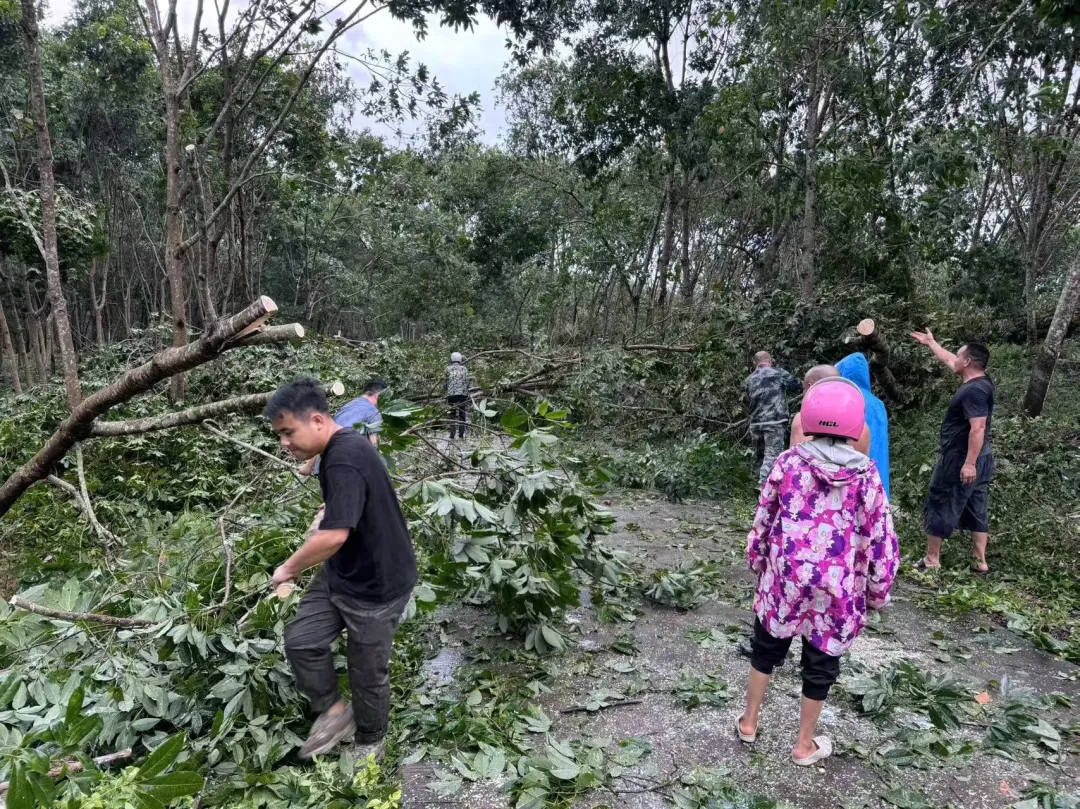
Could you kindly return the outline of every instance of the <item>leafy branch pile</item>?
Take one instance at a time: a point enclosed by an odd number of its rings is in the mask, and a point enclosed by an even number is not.
[[[65,809],[90,809],[119,795],[136,806],[178,805],[197,792],[202,805],[276,809],[277,807],[326,807],[328,797],[349,803],[395,804],[395,787],[347,757],[331,766],[295,768],[293,756],[308,728],[303,702],[282,653],[282,634],[296,597],[287,604],[270,597],[269,574],[297,546],[318,501],[312,484],[298,484],[285,468],[268,464],[237,445],[209,439],[196,428],[132,440],[102,440],[86,453],[88,489],[102,520],[123,538],[122,547],[103,548],[63,491],[35,486],[16,510],[26,562],[21,597],[25,602],[63,613],[92,613],[131,620],[132,626],[114,627],[88,621],[60,620],[0,605],[0,777],[12,781],[11,804],[20,806],[27,789],[40,801],[54,783]],[[444,420],[440,410],[396,402],[384,404],[384,457],[398,482],[425,575],[409,615],[434,609],[437,600],[464,599],[487,606],[503,632],[518,634],[528,649],[543,653],[566,645],[562,611],[577,604],[582,584],[608,588],[622,587],[624,560],[603,548],[600,539],[612,518],[597,506],[573,470],[561,462],[556,444],[568,415],[544,403],[529,407],[483,403],[473,415],[482,437],[469,456],[436,440]],[[244,368],[226,361],[190,378],[194,394],[231,383],[232,374],[244,373],[244,385],[258,386],[282,374],[281,357],[297,376],[314,366],[323,375],[362,379],[373,373],[365,365],[328,362],[322,346],[298,351],[255,352]],[[179,775],[135,769],[118,773],[94,768],[91,757],[131,748],[133,761],[184,736],[189,740],[178,755]],[[423,623],[407,622],[399,636],[395,686],[407,693],[416,665]],[[31,441],[35,430],[47,428],[49,409],[62,405],[51,398],[22,403],[28,414],[40,412],[46,428],[32,416],[2,423],[11,436]],[[263,424],[238,418],[218,426],[244,442],[273,453],[276,443]],[[119,351],[103,358],[86,374],[107,376],[112,363],[128,361]],[[61,761],[84,761],[85,772],[44,775]],[[129,415],[151,413],[161,405],[152,399],[128,405]],[[79,715],[93,721],[74,730],[65,717]]]
[[[1053,707],[1071,707],[1071,701],[1059,695],[1041,698],[1029,690],[1012,686],[1007,679],[1000,683],[1000,700],[983,704],[975,698],[977,688],[949,674],[934,674],[907,661],[888,666],[875,675],[858,677],[843,687],[861,711],[880,720],[899,723],[899,729],[889,735],[885,742],[872,749],[861,743],[853,745],[853,752],[894,773],[904,767],[929,768],[947,760],[971,755],[979,749],[1012,760],[1024,758],[1054,766],[1063,765],[1067,754],[1075,751],[1080,727],[1064,727],[1053,723],[1046,714]],[[925,728],[913,715],[925,717],[928,724]]]

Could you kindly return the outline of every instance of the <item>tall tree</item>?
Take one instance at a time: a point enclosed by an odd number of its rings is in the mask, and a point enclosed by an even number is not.
[[[82,396],[78,373],[78,367],[67,303],[62,283],[57,242],[56,209],[56,188],[53,152],[46,111],[45,90],[42,68],[42,50],[38,24],[36,4],[31,0],[22,0],[22,26],[27,45],[27,67],[29,78],[31,104],[38,142],[38,171],[40,182],[42,229],[38,245],[45,263],[48,295],[52,319],[57,336],[69,406],[74,408],[81,402]]]

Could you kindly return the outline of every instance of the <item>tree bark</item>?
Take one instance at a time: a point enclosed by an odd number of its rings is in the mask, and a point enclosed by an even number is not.
[[[94,320],[96,342],[100,347],[106,344],[103,317],[107,287],[108,269],[108,264],[106,263],[102,278],[101,297],[99,302],[96,283],[98,263],[95,259],[92,263],[88,281],[91,295],[91,304]]]
[[[33,371],[27,351],[27,340],[19,313],[14,301],[14,297],[8,297],[12,305],[12,313],[14,318],[15,330],[16,349],[19,359],[20,366],[26,374],[27,384],[32,385],[34,380]]]
[[[1033,418],[1041,415],[1052,377],[1070,324],[1077,311],[1077,307],[1080,302],[1080,253],[1074,259],[1072,268],[1059,298],[1049,330],[1033,366],[1023,405],[1024,412]]]
[[[669,271],[674,249],[676,207],[674,197],[674,181],[675,167],[674,158],[670,158],[672,163],[665,182],[664,196],[665,206],[663,235],[658,259],[657,278],[656,282],[658,287],[657,304],[658,309],[664,309],[667,302],[667,288]]]
[[[70,414],[32,459],[16,470],[0,488],[0,516],[1,518],[30,486],[51,474],[55,465],[77,441],[90,435],[93,421],[112,408],[177,373],[182,373],[205,363],[229,348],[228,341],[268,313],[276,311],[276,304],[264,295],[240,313],[214,323],[202,338],[185,346],[166,349],[144,364],[129,370],[108,386],[83,400]]]
[[[257,411],[268,403],[274,392],[271,391],[237,397],[155,417],[113,422],[94,421],[90,430],[90,437],[112,437],[141,434],[196,424],[232,413]],[[344,392],[344,385],[339,381],[323,388],[328,396],[341,396]]]
[[[49,608],[28,601],[15,594],[8,603],[13,607],[45,617],[72,622],[91,622],[121,628],[136,628],[157,626],[161,622],[146,619],[117,617],[92,613],[74,612]]]
[[[58,255],[56,225],[56,201],[53,153],[47,120],[44,82],[41,63],[42,53],[37,18],[37,10],[35,0],[22,0],[22,26],[28,49],[27,62],[32,111],[37,132],[40,187],[42,207],[42,241],[49,301],[56,329],[69,407],[76,408],[82,399],[67,303],[62,286]]]
[[[166,133],[165,166],[166,174],[166,217],[165,271],[169,287],[169,302],[173,319],[173,348],[180,348],[188,343],[187,315],[187,304],[184,285],[183,240],[181,210],[181,104],[177,78],[172,59],[170,32],[176,25],[176,0],[169,0],[168,19],[163,28],[157,0],[146,0],[148,16],[148,35],[153,44],[161,76],[164,100],[164,118]],[[170,400],[175,404],[183,400],[186,392],[186,376],[181,373],[173,376],[170,385]]]
[[[15,350],[8,325],[2,302],[0,302],[0,339],[2,339],[2,346],[4,353],[8,358],[11,369],[14,392],[18,395],[23,392],[20,374],[18,357]]]
[[[801,292],[806,297],[812,296],[816,286],[817,218],[817,197],[818,187],[817,164],[817,143],[820,130],[820,62],[816,56],[810,70],[810,83],[807,102],[807,117],[805,129],[804,199],[802,225],[802,239],[798,273]]]
[[[25,308],[28,324],[30,348],[34,366],[37,373],[39,384],[48,385],[49,375],[46,366],[45,343],[41,326],[40,313],[33,308],[29,283],[27,283],[24,290],[25,298]]]

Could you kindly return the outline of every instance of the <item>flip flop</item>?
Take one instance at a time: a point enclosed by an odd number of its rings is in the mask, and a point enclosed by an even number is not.
[[[985,576],[991,572],[989,566],[987,565],[985,570],[979,568],[976,562],[970,565],[970,572],[974,573],[978,575]]]
[[[743,717],[741,715],[736,721],[735,727],[737,735],[741,742],[748,744],[752,744],[756,742],[756,737],[757,733],[751,734],[745,734],[741,729],[741,721]]]
[[[803,759],[797,758],[792,754],[792,761],[798,766],[811,766],[825,759],[832,755],[833,749],[831,740],[827,737],[823,736],[819,736],[814,739],[817,749],[813,755]]]
[[[914,565],[915,569],[921,572],[926,572],[940,570],[941,565],[934,566],[930,566],[926,564],[926,559],[925,558],[921,559]]]

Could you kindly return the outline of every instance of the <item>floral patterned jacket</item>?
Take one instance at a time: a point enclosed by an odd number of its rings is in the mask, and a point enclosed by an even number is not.
[[[867,610],[880,610],[887,604],[899,563],[899,548],[888,502],[876,466],[870,461],[854,467],[823,462],[805,443],[782,453],[762,490],[754,524],[748,539],[748,566],[759,575],[753,611],[771,636],[783,639],[801,635],[818,649],[832,656],[842,656],[865,626]]]

